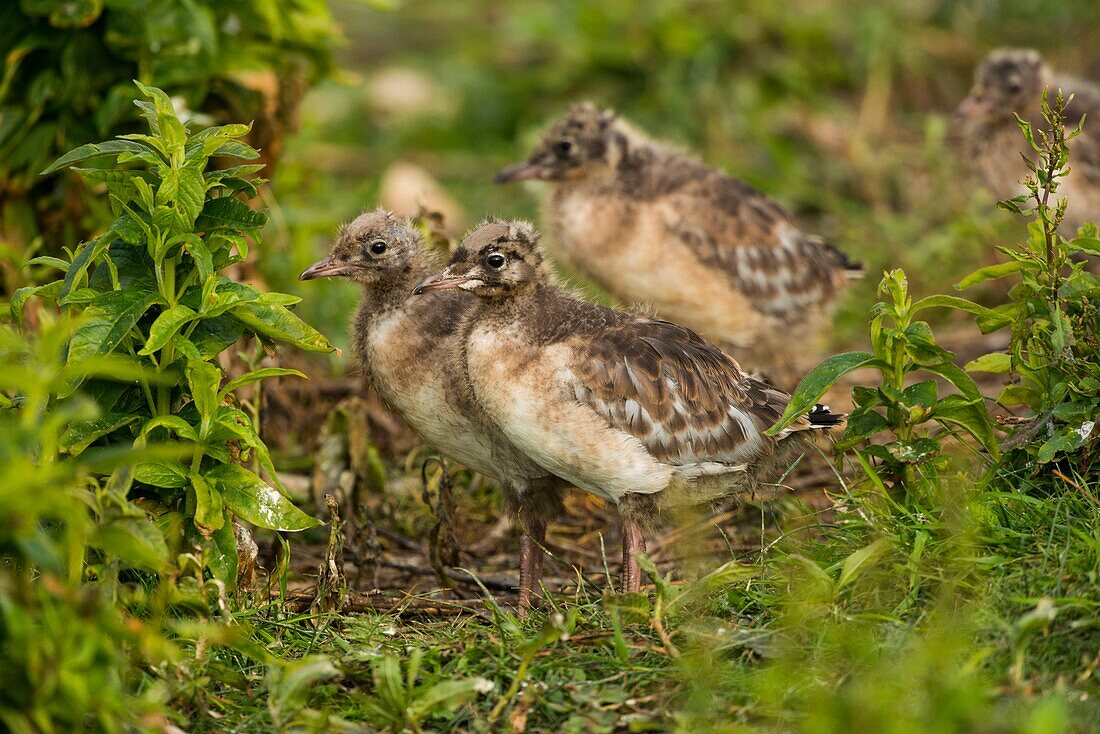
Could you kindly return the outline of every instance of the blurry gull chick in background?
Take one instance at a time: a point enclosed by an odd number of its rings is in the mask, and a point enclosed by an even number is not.
[[[645,137],[612,112],[587,103],[575,105],[550,128],[527,161],[505,169],[493,179],[499,183],[532,179],[547,181],[551,188],[542,212],[552,254],[623,302],[650,304],[662,318],[693,328],[753,369],[760,369],[774,382],[790,390],[819,354],[836,302],[851,277],[857,276],[861,269],[817,237],[806,234],[780,205],[753,187]]]

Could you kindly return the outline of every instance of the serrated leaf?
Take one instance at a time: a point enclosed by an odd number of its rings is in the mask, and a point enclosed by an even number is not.
[[[1094,255],[1100,255],[1100,238],[1083,237],[1077,237],[1069,241],[1068,245],[1070,252],[1082,252]]]
[[[775,425],[765,431],[766,435],[776,435],[813,407],[828,390],[843,376],[853,371],[876,364],[877,360],[873,354],[862,352],[850,352],[830,357],[818,364],[807,373],[797,387],[783,414]]]
[[[146,435],[156,428],[163,427],[171,430],[181,437],[196,442],[200,441],[196,428],[190,424],[180,416],[172,415],[163,415],[154,417],[147,421],[143,426],[141,431],[141,435]]]
[[[68,360],[77,361],[98,354],[111,353],[132,330],[144,313],[159,300],[159,295],[153,292],[134,290],[123,290],[105,293],[97,297],[86,310],[82,322],[75,331],[70,342]]]
[[[274,488],[250,471],[234,464],[222,464],[207,472],[207,477],[216,482],[223,494],[226,505],[239,517],[256,526],[278,531],[299,531],[322,525],[320,521],[308,515],[294,505]]]
[[[208,232],[223,229],[228,229],[248,231],[261,229],[267,222],[267,215],[262,212],[252,210],[243,202],[231,196],[227,196],[211,199],[206,201],[201,213],[195,221],[195,230]]]
[[[94,441],[138,420],[138,416],[115,413],[110,413],[92,420],[76,422],[70,425],[63,434],[60,441],[60,448],[67,453],[74,456],[79,455]]]

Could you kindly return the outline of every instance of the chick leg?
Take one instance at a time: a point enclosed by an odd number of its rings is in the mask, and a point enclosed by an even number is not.
[[[635,557],[635,553],[644,553],[646,549],[645,541],[640,526],[634,518],[628,515],[621,515],[623,554],[623,568],[622,585],[623,593],[636,593],[640,591],[641,579],[641,570]]]
[[[523,531],[520,542],[520,564],[519,609],[521,615],[525,615],[539,593],[539,585],[541,577],[544,554],[543,547],[545,541],[546,529],[545,521],[524,516],[522,523]]]

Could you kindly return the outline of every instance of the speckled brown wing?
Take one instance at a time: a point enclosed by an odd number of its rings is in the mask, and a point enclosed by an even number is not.
[[[772,441],[761,433],[781,415],[788,396],[746,376],[734,360],[687,329],[666,321],[625,316],[616,323],[578,339],[571,387],[576,400],[591,407],[613,427],[638,438],[655,458],[677,466],[705,463],[738,464],[768,449]]]
[[[850,273],[859,268],[819,238],[803,233],[780,205],[747,184],[711,170],[710,175],[696,180],[670,197],[665,226],[669,235],[685,243],[706,264],[723,273],[737,290],[746,294],[757,311],[788,320],[796,319],[808,309],[819,308],[833,301]]]

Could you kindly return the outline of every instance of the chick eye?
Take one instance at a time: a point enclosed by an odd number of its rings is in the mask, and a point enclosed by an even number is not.
[[[573,142],[567,139],[562,139],[554,144],[554,151],[559,155],[564,156],[569,154],[573,147]]]
[[[375,241],[370,244],[369,247],[371,253],[377,255],[383,254],[387,250],[387,246],[385,242],[378,240],[380,241]]]
[[[492,269],[497,270],[501,269],[504,267],[506,260],[504,256],[498,253],[492,253],[486,257],[485,263]]]

